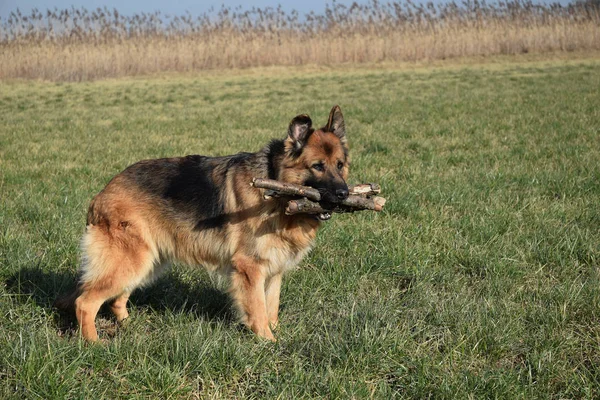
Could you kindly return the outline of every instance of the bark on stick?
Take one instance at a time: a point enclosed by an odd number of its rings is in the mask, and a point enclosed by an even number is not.
[[[373,195],[379,194],[381,192],[381,188],[378,184],[370,183],[365,183],[367,184],[362,184],[349,187],[349,193],[352,195],[360,195],[369,197]]]
[[[276,192],[279,194],[305,197],[314,201],[321,201],[321,196],[318,190],[311,187],[292,184],[269,179],[259,178],[254,178],[252,183],[254,187],[266,189]],[[269,193],[272,197],[274,194]]]
[[[306,198],[294,200],[290,200],[286,208],[286,215],[292,215],[301,213],[312,214],[319,214],[328,212],[345,213],[366,210],[380,211],[382,210],[386,200],[381,197],[368,198],[352,195],[345,200],[338,204],[332,204],[328,206],[325,206],[317,202],[314,202]]]

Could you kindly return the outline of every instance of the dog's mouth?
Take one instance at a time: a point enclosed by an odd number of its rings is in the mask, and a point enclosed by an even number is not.
[[[338,197],[334,192],[333,194],[330,190],[324,189],[317,189],[321,195],[321,199],[320,203],[324,205],[336,205],[342,202],[348,196],[342,197]]]
[[[321,221],[325,221],[329,220],[332,216],[332,210],[343,200],[333,195],[329,190],[323,189],[318,189],[321,195],[322,199],[319,203],[325,211],[316,215],[317,219]]]
[[[317,219],[321,220],[319,221],[324,221],[329,220],[332,216],[333,211],[331,210],[334,210],[336,206],[336,202],[329,201],[329,199],[325,198],[319,202],[320,206],[325,210],[322,213],[316,214]]]

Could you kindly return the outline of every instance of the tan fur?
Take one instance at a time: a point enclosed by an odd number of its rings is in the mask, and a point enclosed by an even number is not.
[[[263,200],[262,190],[249,188],[253,177],[248,170],[224,174],[226,180],[217,182],[230,194],[224,208],[228,221],[224,231],[196,230],[190,221],[170,214],[160,200],[132,186],[124,174],[117,175],[92,201],[88,211],[87,228],[81,243],[82,257],[81,279],[75,297],[75,312],[84,338],[91,341],[99,339],[94,322],[98,310],[104,302],[111,301],[111,309],[119,321],[128,317],[126,303],[132,291],[153,281],[165,265],[174,260],[181,261],[191,265],[202,265],[229,275],[231,282],[231,295],[244,323],[258,335],[270,340],[275,340],[271,328],[277,325],[282,274],[297,265],[311,248],[319,223],[314,217],[305,215],[287,216],[283,213],[283,203],[280,199]],[[342,141],[330,132],[316,131],[311,135],[301,156],[294,160],[286,159],[277,178],[294,183],[301,183],[312,163],[319,161],[333,165],[343,157]],[[347,164],[342,175],[347,176]],[[291,146],[289,138],[284,145]],[[215,174],[224,172],[215,168]]]

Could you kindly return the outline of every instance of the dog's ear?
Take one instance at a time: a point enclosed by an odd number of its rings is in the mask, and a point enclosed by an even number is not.
[[[330,112],[329,117],[327,124],[324,129],[324,131],[334,133],[344,144],[346,140],[345,126],[344,119],[340,107],[337,105],[335,105]]]
[[[294,150],[298,151],[303,147],[310,132],[312,122],[309,116],[305,114],[297,115],[289,124],[288,134],[294,146]]]

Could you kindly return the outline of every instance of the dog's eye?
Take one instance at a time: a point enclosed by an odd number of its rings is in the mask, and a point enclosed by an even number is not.
[[[337,166],[338,170],[340,170],[344,167],[344,163],[340,161],[339,160]]]
[[[313,164],[312,167],[314,170],[322,172],[323,170],[324,172],[324,164],[322,163],[315,163],[317,164]]]

